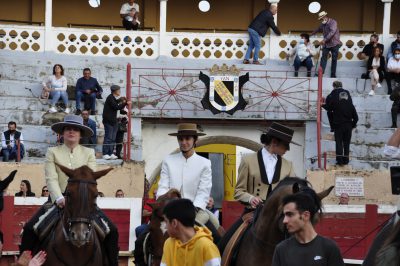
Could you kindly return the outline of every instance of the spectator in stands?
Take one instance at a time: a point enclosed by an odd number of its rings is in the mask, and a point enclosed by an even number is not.
[[[118,120],[118,128],[116,136],[116,157],[117,155],[118,159],[122,159],[121,154],[122,149],[123,147],[124,135],[127,130],[128,119],[125,117],[119,117]]]
[[[155,203],[156,202],[155,197],[156,199],[156,189],[153,194],[153,198],[150,198],[149,195],[150,185],[147,179],[145,177],[144,188],[144,194],[142,204],[142,218],[141,225],[135,228],[135,233],[137,237],[148,231],[149,226],[150,218],[152,214],[152,208],[149,204]]]
[[[387,65],[386,79],[388,87],[388,94],[390,95],[392,92],[392,85],[391,81],[394,79],[396,83],[400,83],[400,48],[395,48],[394,51],[393,57],[390,58]]]
[[[309,39],[309,35],[305,33],[303,33],[299,36],[301,37],[296,46],[288,53],[288,57],[290,57],[295,56],[293,65],[295,70],[294,76],[298,78],[298,73],[300,66],[305,66],[307,69],[307,77],[311,77],[311,70],[313,66],[312,58],[316,53]]]
[[[140,26],[139,15],[140,11],[139,6],[135,1],[136,0],[128,0],[128,2],[123,4],[121,7],[120,14],[121,19],[122,17],[122,23],[123,27],[127,30],[138,30],[139,24]]]
[[[89,118],[89,111],[87,110],[83,110],[81,113],[81,117],[82,115],[84,125],[88,127],[93,130],[93,135],[91,136],[81,137],[80,142],[83,146],[89,147],[94,149],[96,145],[97,141],[96,122],[93,120]]]
[[[387,58],[388,60],[393,57],[394,50],[396,49],[400,49],[400,31],[397,32],[396,40],[392,42],[390,46],[388,51]]]
[[[46,185],[42,187],[41,197],[49,197],[50,194],[48,189]]]
[[[324,11],[319,13],[318,21],[319,19],[321,22],[320,26],[314,31],[310,35],[312,36],[319,32],[323,32],[323,40],[319,42],[322,47],[322,56],[320,65],[325,73],[326,64],[327,64],[328,55],[330,52],[332,57],[331,74],[331,78],[336,78],[336,71],[338,55],[340,46],[341,46],[340,35],[338,27],[336,20],[328,17],[328,13]]]
[[[81,100],[84,99],[84,110],[90,110],[91,115],[96,115],[96,98],[100,97],[103,90],[99,84],[96,78],[91,77],[91,71],[88,67],[83,70],[83,77],[77,80],[75,91],[76,89],[76,115],[81,115]]]
[[[279,30],[274,21],[274,15],[276,15],[279,7],[275,4],[271,4],[269,8],[263,10],[255,17],[251,23],[248,28],[249,38],[249,45],[244,59],[243,64],[249,64],[252,51],[254,48],[253,60],[253,64],[261,65],[258,59],[259,53],[261,46],[261,38],[265,36],[270,26],[276,34],[280,36],[281,34],[280,30]]]
[[[213,197],[210,196],[206,207],[208,211],[210,211],[216,218],[217,219],[219,220],[219,210],[214,207],[214,201]]]
[[[119,158],[113,154],[116,137],[117,132],[118,128],[117,113],[118,110],[122,110],[126,105],[132,103],[123,97],[119,104],[116,98],[120,96],[120,87],[117,85],[111,85],[111,94],[108,96],[104,105],[103,114],[103,122],[105,131],[103,149],[103,159],[109,160],[111,159],[113,160]]]
[[[369,43],[366,45],[364,47],[360,55],[360,59],[364,60],[368,60],[369,58],[375,54],[374,49],[378,47],[380,50],[382,55],[384,50],[384,45],[378,42],[379,40],[379,36],[376,34],[372,34],[370,37],[370,43]]]
[[[31,185],[29,181],[27,180],[22,180],[20,186],[20,192],[15,193],[15,197],[35,197],[35,192],[34,194],[31,190]]]
[[[61,97],[66,108],[64,112],[68,114],[70,112],[70,108],[68,106],[67,82],[67,80],[64,74],[64,68],[59,64],[55,64],[53,68],[53,74],[45,79],[42,84],[45,90],[50,92],[51,102],[51,108],[47,112],[52,113],[58,112],[55,106]]]
[[[383,55],[382,56],[382,51],[380,47],[376,47],[374,48],[373,49],[373,55],[368,58],[367,66],[368,74],[371,80],[371,90],[369,93],[370,97],[371,96],[375,95],[375,88],[381,88],[381,82],[382,82],[385,75],[385,59]]]
[[[397,128],[397,117],[400,107],[400,84],[397,84],[397,85],[393,90],[390,96],[390,100],[394,101],[393,102],[391,110],[392,121],[392,125],[391,128]]]
[[[331,129],[334,133],[336,145],[336,157],[337,165],[347,165],[349,162],[349,154],[350,144],[352,133],[352,129],[356,127],[358,121],[358,117],[357,112],[353,104],[352,99],[349,92],[343,89],[342,82],[338,81],[333,81],[333,90],[327,97],[323,108],[326,109]]]
[[[12,121],[11,120],[8,124],[8,130],[3,132],[1,138],[2,144],[2,148],[1,152],[3,157],[3,162],[8,162],[9,160],[13,160],[18,161],[18,145],[19,143],[20,153],[20,159],[22,159],[24,155],[25,151],[24,145],[24,141],[22,133],[16,130],[17,127],[16,122]]]
[[[118,189],[115,194],[115,197],[118,198],[124,198],[124,193],[122,189]]]
[[[341,193],[339,200],[339,205],[348,205],[349,203],[349,197],[348,193]]]

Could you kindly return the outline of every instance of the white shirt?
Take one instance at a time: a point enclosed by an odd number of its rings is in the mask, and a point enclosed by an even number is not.
[[[377,58],[374,57],[372,61],[372,67],[374,67],[379,68],[380,66],[380,58],[379,57]]]
[[[129,5],[129,3],[125,3],[121,6],[120,13],[121,14],[126,14],[130,13],[134,8],[137,13],[140,13],[139,6],[137,3],[133,3],[133,5]],[[133,17],[129,16],[127,16],[124,18],[128,21],[133,21]]]
[[[158,184],[157,197],[166,193],[173,188],[178,189],[181,193],[183,198],[189,199],[193,202],[194,206],[204,210],[206,208],[211,191],[212,184],[211,161],[194,153],[190,158],[186,159],[180,151],[180,153],[168,155],[163,161],[161,169],[160,180]]]
[[[47,86],[47,87],[52,89],[56,91],[66,91],[67,89],[67,80],[65,76],[61,76],[58,80],[55,75],[52,75],[48,77],[42,82],[43,87]]]
[[[390,72],[390,70],[399,69],[400,69],[400,60],[397,60],[393,57],[389,59],[387,66],[388,71]]]
[[[4,131],[1,136],[2,148],[6,149],[7,147],[6,141],[4,133]],[[11,147],[14,147],[15,143],[14,138],[14,134],[10,134],[10,143]],[[20,143],[23,144],[23,136],[21,132],[20,139]]]
[[[272,182],[276,167],[277,161],[277,155],[269,153],[265,147],[262,150],[262,154],[263,160],[267,175],[268,179],[268,181],[271,185]]]

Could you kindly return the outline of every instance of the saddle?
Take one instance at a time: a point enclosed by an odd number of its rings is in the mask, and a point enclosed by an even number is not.
[[[241,218],[243,222],[240,226],[235,232],[230,239],[224,250],[222,258],[222,266],[228,266],[232,265],[232,260],[234,256],[235,256],[239,246],[242,238],[249,227],[252,224],[253,220],[254,212],[250,212],[242,216]]]

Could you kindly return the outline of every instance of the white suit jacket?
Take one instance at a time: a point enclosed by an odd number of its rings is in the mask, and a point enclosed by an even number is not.
[[[178,189],[182,194],[183,198],[189,199],[193,202],[194,206],[205,210],[211,191],[212,183],[211,164],[210,160],[200,156],[195,153],[187,159],[180,153],[168,155],[164,160],[162,164],[160,179],[158,186],[157,195],[161,196],[168,192],[172,188]]]

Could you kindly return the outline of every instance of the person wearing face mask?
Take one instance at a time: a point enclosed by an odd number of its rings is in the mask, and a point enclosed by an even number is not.
[[[323,32],[323,40],[319,42],[322,47],[322,51],[321,66],[324,73],[325,70],[329,53],[331,53],[332,58],[331,73],[331,78],[336,78],[336,71],[338,55],[340,46],[341,46],[340,35],[337,23],[334,19],[327,17],[328,13],[324,11],[319,13],[318,21],[319,19],[321,22],[320,26],[314,31],[309,35],[312,36],[319,32]]]
[[[387,53],[387,58],[388,60],[393,57],[394,51],[396,48],[400,48],[400,31],[397,32],[396,40],[392,42],[389,48],[388,55]]]
[[[391,81],[394,79],[397,84],[395,85],[399,87],[400,79],[400,48],[395,48],[397,49],[394,49],[393,57],[390,58],[387,65],[386,79],[388,87],[388,94],[390,95],[392,92],[392,85]]]
[[[305,33],[303,33],[299,36],[301,37],[297,44],[292,51],[288,53],[288,58],[294,56],[294,61],[293,65],[295,70],[294,76],[298,78],[298,73],[300,66],[305,66],[307,69],[307,77],[311,77],[311,70],[313,66],[312,58],[316,53],[312,45],[309,40],[309,35]]]
[[[12,121],[11,120],[8,124],[8,130],[3,132],[1,137],[2,147],[1,153],[2,153],[3,158],[3,162],[7,162],[11,160],[13,160],[17,161],[18,159],[18,142],[20,145],[20,159],[22,159],[24,155],[24,151],[25,151],[23,143],[24,141],[23,137],[22,132],[17,131],[16,128],[17,127],[16,122]]]

